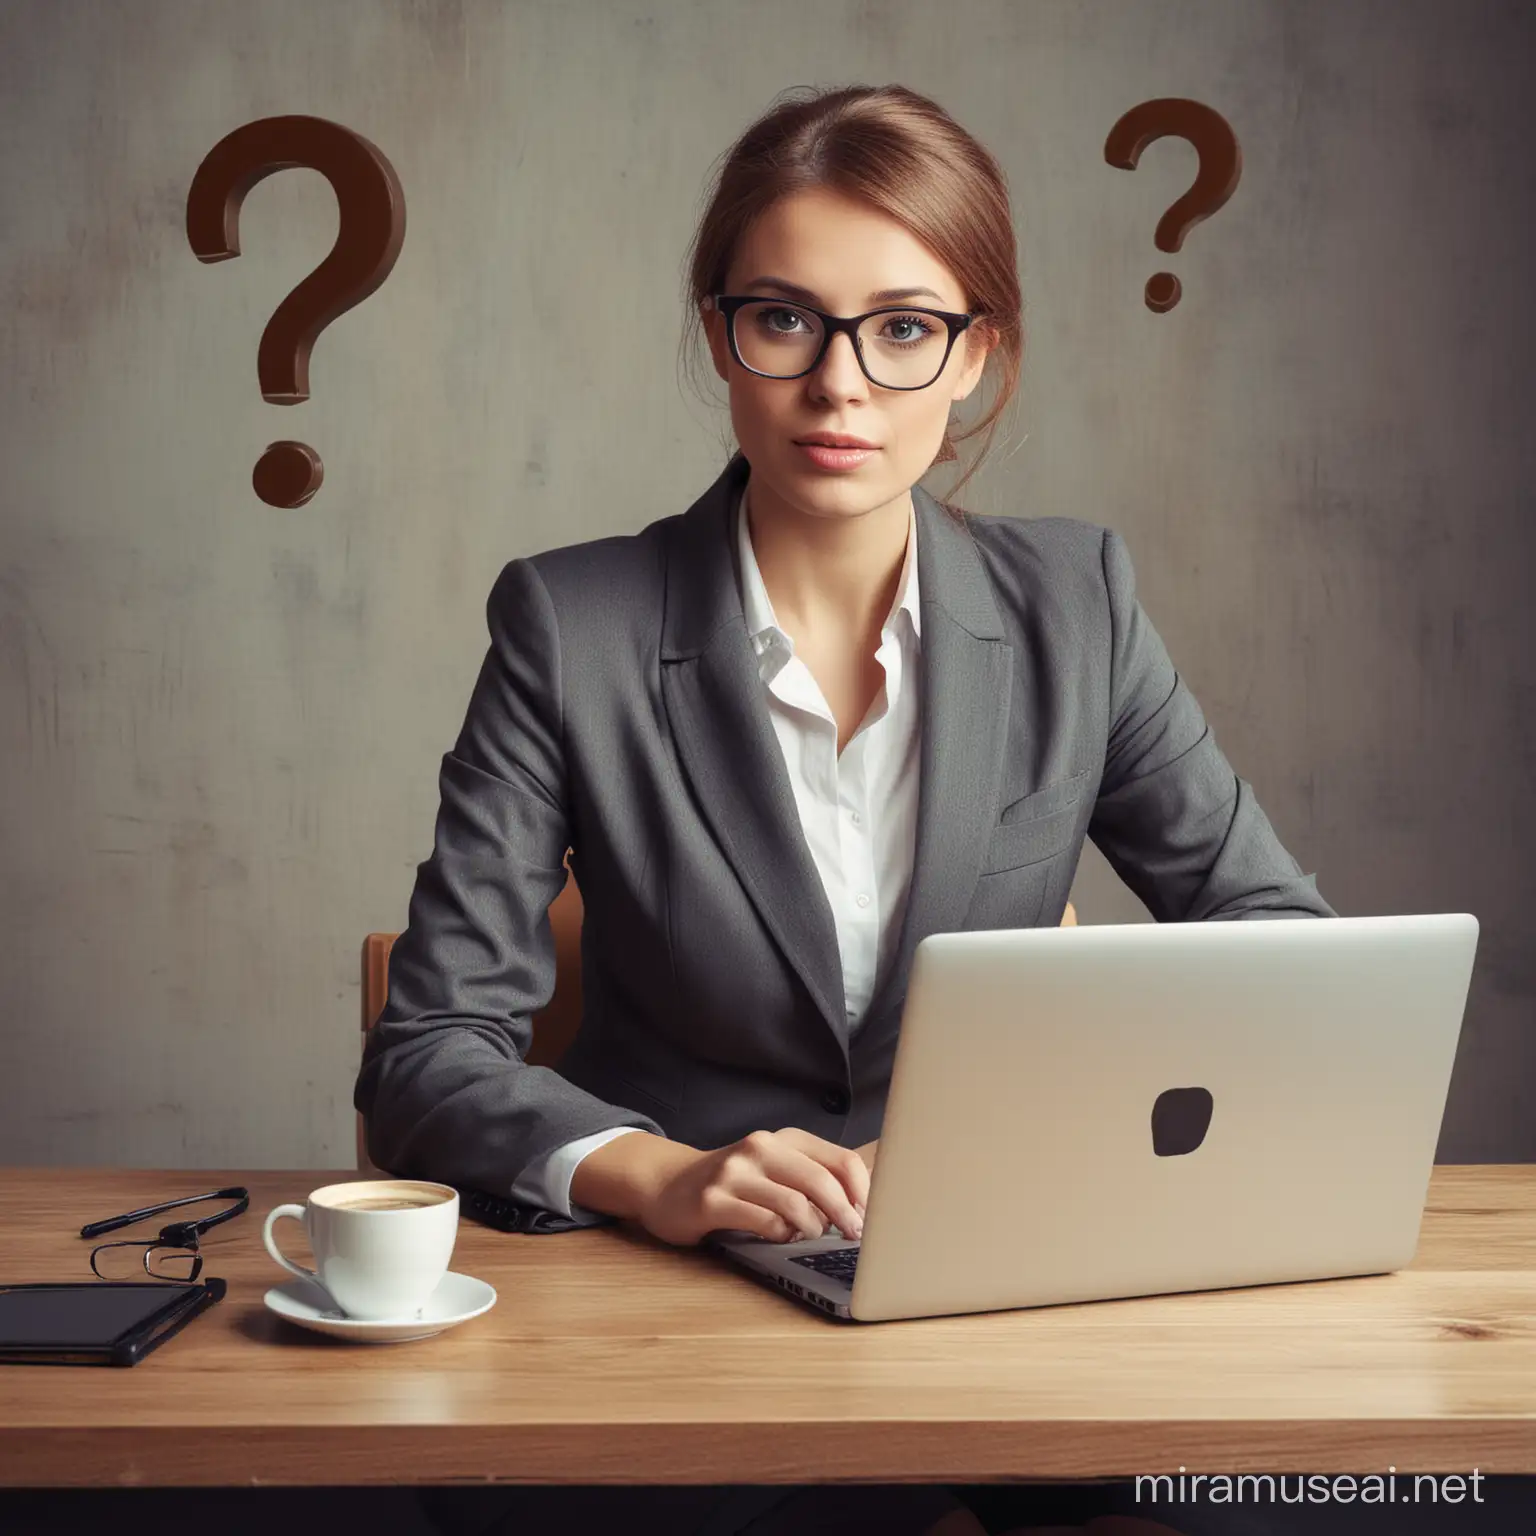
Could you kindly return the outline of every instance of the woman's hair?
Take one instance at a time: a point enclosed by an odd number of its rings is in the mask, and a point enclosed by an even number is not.
[[[738,242],[754,220],[781,197],[810,188],[825,188],[867,203],[903,225],[950,269],[962,285],[968,309],[991,329],[996,339],[986,367],[996,376],[995,397],[986,415],[965,431],[946,432],[935,463],[956,459],[955,443],[986,432],[976,459],[949,491],[951,497],[972,477],[991,448],[999,417],[1017,392],[1022,356],[1022,302],[1006,177],[990,153],[933,101],[899,84],[818,91],[803,86],[790,91],[727,150],[686,261],[684,353],[690,365],[697,354],[689,349],[702,332],[701,306],[708,296],[721,290]]]

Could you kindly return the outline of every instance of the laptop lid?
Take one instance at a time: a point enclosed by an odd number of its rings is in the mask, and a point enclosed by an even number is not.
[[[1465,1005],[1479,929],[1471,914],[1089,926],[928,935],[915,954],[849,1308],[854,1319],[880,1320],[1390,1271],[1413,1258]]]

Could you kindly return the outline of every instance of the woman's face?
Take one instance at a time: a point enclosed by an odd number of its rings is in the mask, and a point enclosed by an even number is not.
[[[737,364],[730,350],[723,316],[709,309],[704,320],[717,373],[728,382],[732,427],[752,470],[753,484],[811,516],[840,517],[862,514],[900,499],[935,461],[953,403],[967,396],[980,378],[988,347],[979,325],[960,334],[939,377],[925,389],[883,389],[864,375],[847,334],[836,335],[815,370],[794,380],[763,377]],[[741,240],[724,282],[724,293],[796,300],[837,316],[854,316],[895,302],[956,313],[965,313],[967,296],[952,273],[902,225],[870,206],[822,188],[785,196],[762,213]],[[855,468],[823,468],[797,443],[818,432],[857,436],[876,446]],[[773,337],[805,333],[794,311],[760,311],[757,320]],[[923,333],[894,313],[871,321],[897,344]],[[901,299],[875,298],[881,290],[902,290]],[[872,368],[879,373],[873,349],[865,348]],[[743,314],[739,339],[749,322]]]

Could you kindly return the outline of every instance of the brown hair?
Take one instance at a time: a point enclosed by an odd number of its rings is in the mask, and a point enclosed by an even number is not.
[[[989,452],[1000,415],[1016,394],[1022,362],[1022,301],[1006,177],[991,154],[932,100],[898,84],[879,87],[855,86],[825,91],[798,86],[750,127],[725,154],[686,263],[684,354],[690,365],[698,353],[688,350],[702,335],[701,303],[722,287],[739,238],[757,216],[784,195],[820,186],[871,205],[901,223],[953,272],[962,285],[970,312],[982,318],[997,340],[986,364],[998,376],[995,397],[985,417],[953,437],[947,428],[935,464],[958,458],[954,443],[987,434],[974,461],[948,493],[951,497],[971,478]]]

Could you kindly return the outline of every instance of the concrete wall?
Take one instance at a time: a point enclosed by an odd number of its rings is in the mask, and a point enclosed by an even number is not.
[[[345,1166],[353,1153],[360,936],[402,926],[416,864],[430,852],[440,755],[453,743],[485,645],[484,600],[504,561],[551,545],[628,530],[686,507],[724,462],[727,414],[678,385],[680,263],[713,158],[786,86],[899,80],[936,96],[999,155],[1014,189],[1029,342],[1016,432],[964,498],[975,511],[1082,516],[1122,530],[1138,564],[1143,599],[1224,746],[1299,859],[1342,913],[1473,910],[1484,929],[1440,1155],[1447,1162],[1536,1158],[1533,766],[1531,177],[1519,96],[1536,29],[1526,9],[1476,0],[1093,3],[517,3],[6,3],[0,22],[0,994],[5,1009],[0,1161],[168,1166]],[[269,177],[246,198],[239,260],[203,267],[184,235],[186,191],[203,154],[241,123],[282,112],[332,117],[373,139],[397,167],[410,207],[405,247],[389,281],[320,337],[306,405],[284,410],[260,399],[254,357],[266,319],[331,246],[338,222],[331,187],[311,170]],[[1107,130],[1132,104],[1162,94],[1198,97],[1227,116],[1243,145],[1244,177],[1232,201],[1168,258],[1151,244],[1157,219],[1194,179],[1195,151],[1165,139],[1131,176],[1104,163]],[[293,435],[321,451],[327,480],[308,507],[278,512],[255,499],[249,471],[268,441]],[[1073,893],[1085,922],[1146,918],[1091,847]],[[1181,275],[1184,301],[1157,317],[1140,293],[1159,266]]]

